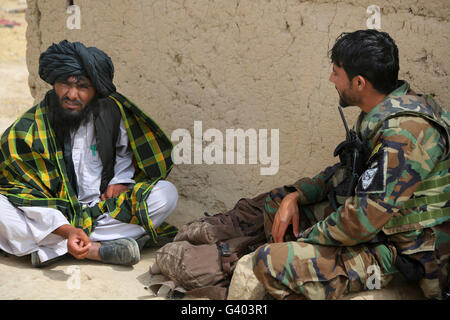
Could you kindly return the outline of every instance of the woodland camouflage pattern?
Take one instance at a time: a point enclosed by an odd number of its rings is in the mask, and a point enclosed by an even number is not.
[[[271,191],[265,204],[266,233],[268,241],[272,241],[269,229],[281,201],[287,193],[298,191],[300,196],[300,235],[296,242],[292,234],[286,235],[284,243],[266,244],[257,250],[254,260],[254,272],[270,294],[279,299],[292,297],[314,299],[338,299],[345,293],[368,289],[366,281],[371,276],[368,266],[377,265],[381,272],[380,285],[385,286],[393,279],[398,282],[402,278],[394,265],[398,255],[406,255],[423,265],[425,273],[419,284],[427,298],[441,298],[442,291],[448,284],[448,261],[450,253],[450,205],[449,160],[449,134],[450,114],[438,106],[431,97],[418,95],[410,90],[408,83],[404,83],[367,114],[361,113],[354,128],[372,151],[366,170],[361,176],[353,196],[343,200],[337,211],[333,210],[327,198],[329,191],[340,182],[339,172],[335,173],[332,179],[325,181],[328,168],[314,177],[300,179],[296,183]]]

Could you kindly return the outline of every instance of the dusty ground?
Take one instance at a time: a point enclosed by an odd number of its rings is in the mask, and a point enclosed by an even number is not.
[[[134,267],[129,267],[106,265],[86,260],[78,260],[68,257],[55,265],[40,269],[31,268],[29,256],[20,257],[0,255],[0,299],[28,299],[35,300],[40,299],[95,300],[99,299],[103,300],[118,299],[122,300],[135,299],[164,299],[164,293],[161,289],[160,297],[154,297],[145,287],[150,283],[150,276],[148,272],[149,265],[154,262],[154,253],[151,249],[143,252],[142,260]]]
[[[17,22],[21,25],[10,28],[0,25],[0,111],[0,131],[3,132],[19,115],[32,106],[33,100],[28,85],[28,73],[25,60],[26,48],[26,43],[25,34],[27,25],[25,19],[25,14],[23,11],[18,13],[6,12],[15,9],[24,9],[26,5],[16,0],[0,0],[0,19]]]

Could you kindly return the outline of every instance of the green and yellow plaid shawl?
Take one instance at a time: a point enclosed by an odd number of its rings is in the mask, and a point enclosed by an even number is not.
[[[148,215],[146,200],[156,182],[168,175],[173,166],[171,155],[173,144],[156,123],[127,98],[118,93],[113,93],[109,98],[113,99],[119,108],[124,121],[134,156],[135,178],[136,183],[134,188],[122,194],[117,198],[113,198],[103,201],[92,207],[83,206],[79,201],[69,182],[61,148],[57,145],[54,134],[47,117],[48,103],[48,92],[43,101],[29,110],[6,130],[1,137],[0,172],[0,193],[6,196],[14,206],[35,206],[55,208],[63,213],[71,224],[84,230],[88,235],[94,230],[97,216],[107,212],[114,218],[126,223],[139,224],[152,234],[155,241],[160,236],[170,236],[177,232],[176,228],[166,223],[156,229]]]

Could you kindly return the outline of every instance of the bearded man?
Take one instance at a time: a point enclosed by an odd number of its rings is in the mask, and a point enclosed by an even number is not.
[[[164,222],[176,207],[178,196],[175,186],[165,179],[173,165],[171,158],[172,143],[155,122],[123,95],[117,92],[113,83],[114,67],[109,55],[94,47],[87,47],[81,43],[64,40],[57,44],[52,44],[39,58],[39,74],[42,79],[53,86],[41,102],[29,110],[9,127],[2,136],[0,150],[0,249],[8,253],[19,256],[31,254],[31,264],[36,267],[46,266],[68,253],[78,259],[91,259],[113,264],[132,265],[140,261],[140,252],[143,247],[171,237],[177,232],[176,228]]]

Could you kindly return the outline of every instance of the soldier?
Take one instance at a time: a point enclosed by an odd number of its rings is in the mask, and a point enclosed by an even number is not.
[[[387,33],[374,30],[361,30],[340,35],[330,52],[333,69],[329,80],[336,85],[340,107],[359,106],[361,112],[352,130],[348,132],[347,138],[335,151],[342,161],[311,178],[303,178],[292,184],[272,191],[266,199],[265,210],[265,228],[270,242],[258,248],[254,256],[254,273],[270,294],[277,299],[296,298],[305,299],[337,299],[346,293],[384,287],[393,280],[418,282],[426,298],[442,299],[449,285],[448,262],[450,251],[450,181],[449,132],[450,114],[437,105],[431,97],[415,94],[407,82],[398,80],[399,62],[397,45]]]

